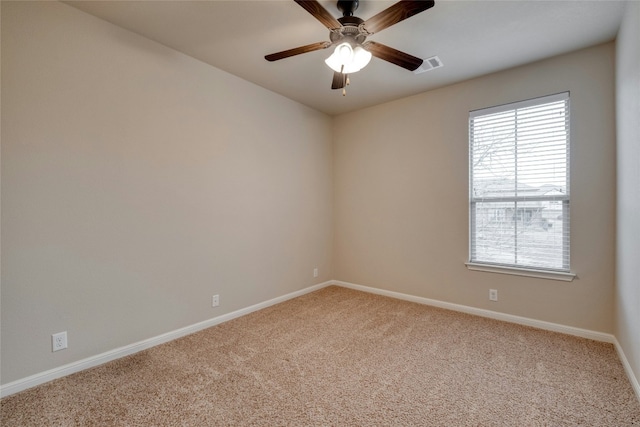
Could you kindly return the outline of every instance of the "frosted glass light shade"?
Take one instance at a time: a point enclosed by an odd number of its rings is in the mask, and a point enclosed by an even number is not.
[[[349,43],[345,42],[337,46],[332,55],[324,61],[332,70],[346,74],[354,73],[365,67],[371,59],[371,53],[367,51],[359,45],[357,45],[354,50]]]

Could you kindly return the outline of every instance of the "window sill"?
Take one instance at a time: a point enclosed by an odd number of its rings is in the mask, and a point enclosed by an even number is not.
[[[489,272],[503,274],[508,274],[522,276],[561,281],[573,281],[576,276],[574,273],[566,272],[560,272],[512,267],[502,266],[487,264],[467,262],[465,264],[469,270],[478,271]]]

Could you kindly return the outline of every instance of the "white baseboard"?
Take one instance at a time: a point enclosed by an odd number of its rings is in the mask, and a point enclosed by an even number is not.
[[[640,401],[640,384],[634,373],[628,360],[618,340],[614,336],[614,345],[617,351],[619,357],[624,367],[626,373],[639,401]]]
[[[614,343],[615,337],[611,334],[593,331],[559,324],[483,309],[452,303],[420,297],[402,293],[364,286],[346,282],[336,281],[332,281],[334,285],[399,299],[437,307],[479,316],[533,327],[550,331],[558,332],[590,339],[601,342]]]
[[[323,288],[332,284],[334,282],[328,281],[260,303],[170,332],[97,355],[11,382],[0,386],[0,397],[5,397],[38,385],[115,360],[176,339],[228,321],[288,300]]]

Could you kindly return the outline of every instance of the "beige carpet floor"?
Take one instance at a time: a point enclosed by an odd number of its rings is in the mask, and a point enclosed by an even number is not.
[[[427,426],[640,426],[640,406],[612,345],[331,286],[149,350],[1,399],[1,426]]]

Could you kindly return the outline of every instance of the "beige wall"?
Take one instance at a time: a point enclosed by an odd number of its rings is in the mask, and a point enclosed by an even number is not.
[[[404,99],[336,117],[334,121],[334,278],[342,281],[607,333],[613,333],[615,200],[614,43],[609,43],[518,68],[490,75]],[[571,91],[572,138],[571,143],[571,267],[578,277],[571,283],[467,270],[464,264],[468,257],[468,111],[555,93]],[[499,290],[499,302],[489,302],[487,292],[491,287]],[[446,68],[433,72],[446,72]]]
[[[617,325],[614,321],[615,183],[614,44],[603,45],[338,117],[333,119],[164,47],[58,3],[2,3],[2,258],[0,383],[6,383],[332,279],[615,334],[640,373],[638,333],[638,243],[632,239],[618,239],[618,261]],[[468,249],[467,119],[469,110],[568,90],[572,93],[572,269],[579,277],[571,283],[469,271],[464,267]],[[637,84],[638,22],[628,17],[618,50],[618,108],[631,113],[620,116],[617,125],[621,142],[618,203],[619,235],[637,235],[634,211],[638,212],[638,159],[637,96],[627,91],[621,81]],[[50,350],[50,334],[67,329],[71,348],[54,354]],[[488,288],[499,289],[499,303],[488,302]],[[220,293],[221,308],[210,308],[210,297]],[[315,266],[321,271],[317,280],[310,274]]]
[[[2,233],[1,380],[3,384],[292,292],[331,279],[332,224],[331,119],[327,116],[60,3],[2,2]],[[69,349],[51,353],[51,334],[67,330]],[[221,307],[211,308],[211,295],[220,294]],[[313,267],[319,267],[320,277],[313,278]]]
[[[617,41],[616,85],[617,103],[617,190],[617,216],[616,323],[615,334],[634,372],[636,379],[640,379],[640,229],[639,221],[640,217],[640,2],[631,1],[627,3],[625,15]]]

